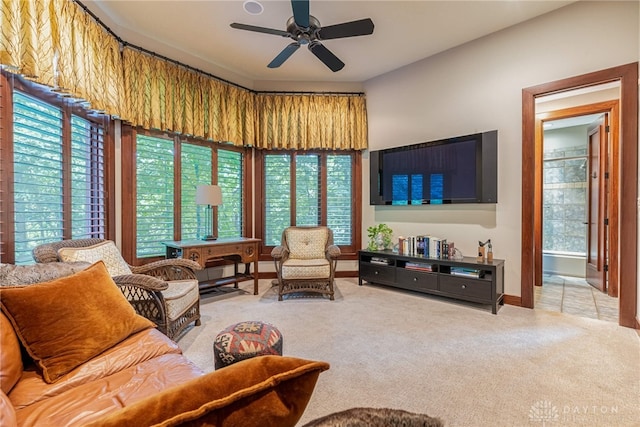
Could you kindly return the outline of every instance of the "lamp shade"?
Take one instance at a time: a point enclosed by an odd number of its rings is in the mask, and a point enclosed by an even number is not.
[[[217,206],[222,204],[222,197],[221,188],[216,185],[198,185],[196,189],[196,204],[203,205]]]

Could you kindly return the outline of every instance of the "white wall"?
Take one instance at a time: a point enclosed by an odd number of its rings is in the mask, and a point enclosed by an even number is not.
[[[495,257],[505,259],[505,292],[509,295],[520,296],[521,210],[521,94],[523,88],[637,61],[640,57],[639,28],[639,10],[637,2],[578,2],[553,12],[365,82],[369,125],[369,149],[374,150],[495,129],[499,131],[498,154],[498,201],[497,205],[388,207],[369,207],[369,172],[368,155],[363,162],[363,217],[362,232],[366,237],[366,228],[374,223],[385,222],[393,229],[396,236],[428,231],[455,242],[465,255],[474,255],[478,240],[492,239]]]

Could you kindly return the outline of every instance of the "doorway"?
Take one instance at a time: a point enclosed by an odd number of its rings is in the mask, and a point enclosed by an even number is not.
[[[620,201],[617,211],[611,210],[609,221],[609,247],[617,249],[617,257],[609,259],[608,281],[617,281],[619,292],[619,325],[636,328],[637,282],[637,216],[636,205],[638,162],[637,156],[638,128],[638,63],[626,65],[537,86],[523,89],[522,204],[522,265],[521,306],[534,308],[534,284],[542,284],[542,238],[541,234],[542,200],[542,178],[541,174],[542,146],[536,143],[536,135],[541,133],[541,123],[536,123],[535,99],[545,96],[612,82],[620,82],[620,122],[619,147],[612,147],[611,158],[618,173],[619,182],[610,188],[612,198]]]
[[[543,151],[542,170],[542,276],[540,286],[535,286],[533,307],[601,320],[618,322],[619,317],[616,281],[609,287],[607,282],[608,246],[609,188],[610,162],[609,147],[617,147],[618,127],[619,83],[596,86],[586,90],[567,92],[562,104],[572,106],[558,110],[555,101],[549,107],[543,96],[536,101],[536,120],[541,122],[542,133],[536,143],[541,145]],[[581,105],[600,98],[607,101]],[[615,247],[611,256],[617,257]]]

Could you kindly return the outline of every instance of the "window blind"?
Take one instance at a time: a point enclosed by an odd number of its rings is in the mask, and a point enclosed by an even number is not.
[[[327,197],[327,226],[332,229],[334,236],[334,243],[337,245],[351,245],[353,240],[352,220],[353,212],[352,206],[353,202],[352,169],[352,155],[328,155],[327,158]]]
[[[264,244],[268,246],[275,246],[280,244],[282,232],[285,228],[291,225],[291,177],[290,173],[291,165],[291,156],[288,154],[267,154],[264,158],[264,167],[265,175],[264,179],[265,191],[264,209],[265,227],[265,234]]]
[[[31,251],[38,244],[63,239],[63,159],[62,114],[60,109],[20,92],[13,92],[14,182],[15,264],[25,264],[33,262]]]
[[[106,227],[106,201],[105,178],[104,139],[104,128],[78,116],[71,116],[71,192],[72,238],[104,238]]]
[[[295,174],[296,178],[295,187],[295,197],[296,203],[295,208],[296,226],[316,226],[321,224],[320,197],[320,156],[312,154],[306,155],[295,155]]]
[[[241,237],[243,233],[243,221],[244,207],[243,157],[242,153],[235,151],[220,149],[217,151],[218,157],[218,185],[220,186],[222,193],[223,204],[218,207],[218,237]]]
[[[165,255],[165,248],[161,242],[173,240],[173,230],[174,208],[173,196],[174,192],[174,153],[173,140],[142,135],[137,135],[136,140],[136,230],[136,256],[140,258]]]
[[[181,207],[181,239],[199,239],[203,237],[205,228],[205,221],[206,217],[205,212],[206,206],[196,204],[195,201],[197,185],[209,185],[212,181],[212,148],[193,144],[183,143],[181,146]]]

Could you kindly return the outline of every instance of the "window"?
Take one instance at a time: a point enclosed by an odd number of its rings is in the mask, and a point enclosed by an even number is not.
[[[212,183],[212,155],[213,151],[211,147],[192,144],[182,144],[181,149],[181,164],[182,168],[181,175],[181,207],[182,205],[181,226],[182,230],[181,239],[199,239],[204,237],[205,224],[204,223],[206,216],[205,212],[206,206],[195,204],[196,189],[197,185],[208,184]]]
[[[242,153],[223,149],[218,149],[218,185],[221,187],[223,204],[218,207],[218,237],[225,238],[240,237],[244,235],[243,230],[243,219],[245,211],[244,206],[244,190],[243,170],[244,166]]]
[[[123,255],[138,260],[164,256],[166,249],[162,242],[177,240],[200,239],[204,236],[206,216],[205,212],[206,206],[200,206],[194,203],[197,185],[216,183],[222,188],[223,205],[216,207],[217,216],[218,238],[245,236],[246,213],[245,174],[244,166],[245,150],[233,147],[223,149],[218,143],[188,139],[182,136],[146,131],[139,133],[130,127],[123,126],[123,146],[128,145],[129,139],[133,140],[131,157],[135,151],[135,161],[130,162],[130,168],[123,167],[123,181],[127,180],[130,173],[136,183],[135,190],[123,204],[123,218],[131,217],[136,218],[135,231],[127,229],[126,218],[123,222]],[[122,157],[130,156],[127,152]]]
[[[137,200],[136,221],[136,256],[140,258],[163,255],[164,251],[163,241],[173,241],[174,207],[174,159],[173,140],[142,135],[137,135],[136,144],[137,148],[136,169],[136,196]]]
[[[334,236],[334,243],[340,246],[348,257],[355,254],[360,245],[360,232],[353,227],[360,214],[359,201],[361,197],[360,182],[360,152],[281,152],[259,151],[256,161],[256,169],[258,173],[256,187],[260,190],[259,210],[256,214],[257,220],[257,236],[263,240],[263,259],[269,259],[269,252],[272,247],[280,244],[282,231],[287,227],[292,225],[303,226],[325,225],[332,229]]]
[[[104,132],[102,127],[78,116],[71,116],[71,140],[72,144],[71,165],[71,179],[72,239],[78,239],[83,238],[104,237],[104,231],[106,224],[106,200],[104,146]]]
[[[13,148],[14,184],[15,264],[24,264],[32,261],[31,250],[39,244],[63,239],[63,163],[62,114],[61,109],[19,92],[14,92],[13,97],[14,114],[13,127],[14,143]]]
[[[12,224],[2,222],[2,234],[11,242],[12,252],[3,254],[3,262],[26,264],[34,262],[31,253],[34,247],[42,243],[71,238],[107,237],[106,165],[104,143],[104,126],[102,121],[93,121],[75,114],[74,110],[55,99],[51,101],[29,93],[25,90],[3,90],[3,97],[9,93],[12,123],[9,141],[4,142],[3,152],[13,154],[2,159],[4,167],[13,171],[11,185],[13,190],[1,193],[3,207],[13,206]],[[11,169],[6,166],[11,162]],[[3,74],[3,82],[7,81]]]

